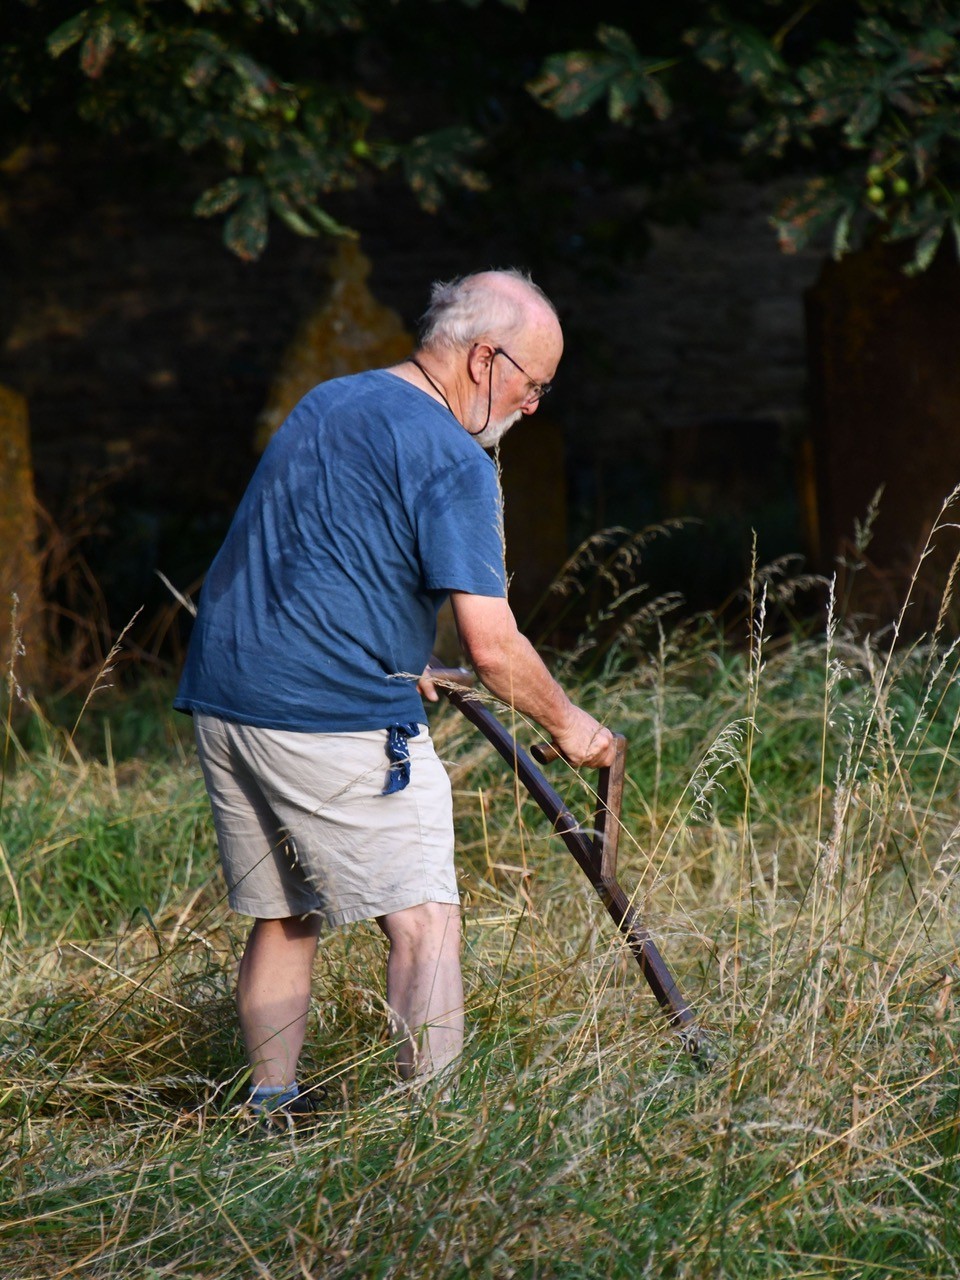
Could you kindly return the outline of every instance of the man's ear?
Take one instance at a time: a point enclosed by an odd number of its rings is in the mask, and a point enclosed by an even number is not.
[[[488,376],[494,355],[495,349],[493,345],[485,341],[474,343],[468,355],[468,369],[472,381],[478,385]]]

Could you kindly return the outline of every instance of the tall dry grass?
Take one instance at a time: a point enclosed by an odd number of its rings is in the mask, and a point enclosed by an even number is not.
[[[242,928],[225,910],[207,813],[187,734],[146,692],[137,708],[103,690],[88,703],[81,725],[60,728],[36,714],[27,736],[10,737],[4,784],[0,983],[1,1265],[9,1277],[274,1277],[390,1276],[949,1277],[960,1271],[955,1211],[960,1094],[956,1057],[959,651],[948,622],[954,575],[944,581],[941,620],[927,638],[906,642],[900,624],[879,636],[852,627],[824,583],[824,625],[814,634],[771,640],[769,614],[787,583],[779,569],[755,572],[740,646],[707,626],[667,629],[661,612],[629,599],[630,628],[609,631],[577,695],[627,734],[631,745],[621,835],[621,876],[719,1051],[712,1070],[699,1073],[667,1026],[587,883],[498,759],[451,708],[440,710],[433,732],[454,779],[465,917],[464,963],[470,1031],[458,1094],[413,1107],[395,1082],[384,1014],[381,939],[364,925],[322,940],[302,1076],[323,1102],[315,1133],[256,1137],[229,1117],[246,1086],[231,997]],[[574,811],[590,812],[592,778],[556,777]]]

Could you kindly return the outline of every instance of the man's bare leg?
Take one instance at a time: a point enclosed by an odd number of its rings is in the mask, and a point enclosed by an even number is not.
[[[398,1063],[403,1079],[427,1079],[447,1069],[462,1052],[464,1019],[463,992],[460,964],[460,914],[458,906],[430,902],[380,917],[376,920],[390,942],[387,970],[387,1000],[392,1016],[393,1029],[399,1038]]]
[[[239,970],[237,993],[238,1014],[254,1085],[287,1086],[295,1079],[298,1059],[303,1045],[310,999],[312,968],[322,924],[319,916],[309,915],[303,918],[260,919],[255,922],[249,936]]]

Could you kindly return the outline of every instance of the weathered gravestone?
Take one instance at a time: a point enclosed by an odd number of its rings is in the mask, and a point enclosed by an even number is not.
[[[399,316],[374,298],[366,284],[372,266],[355,241],[342,240],[331,264],[326,296],[302,326],[282,358],[259,420],[255,445],[261,451],[299,399],[318,382],[396,363],[410,354],[414,345]]]
[[[45,666],[40,563],[36,545],[37,537],[36,509],[30,448],[27,404],[23,397],[0,384],[0,657],[4,687],[8,686],[12,670],[14,685],[24,694],[42,682]]]

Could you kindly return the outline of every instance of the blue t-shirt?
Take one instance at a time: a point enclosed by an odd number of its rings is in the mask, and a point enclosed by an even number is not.
[[[313,389],[296,407],[268,445],[205,581],[175,706],[257,726],[307,732],[368,730],[426,718],[415,684],[431,653],[438,609],[451,590],[500,598],[506,594],[499,484],[494,462],[446,409],[405,381],[383,370],[332,380]]]

